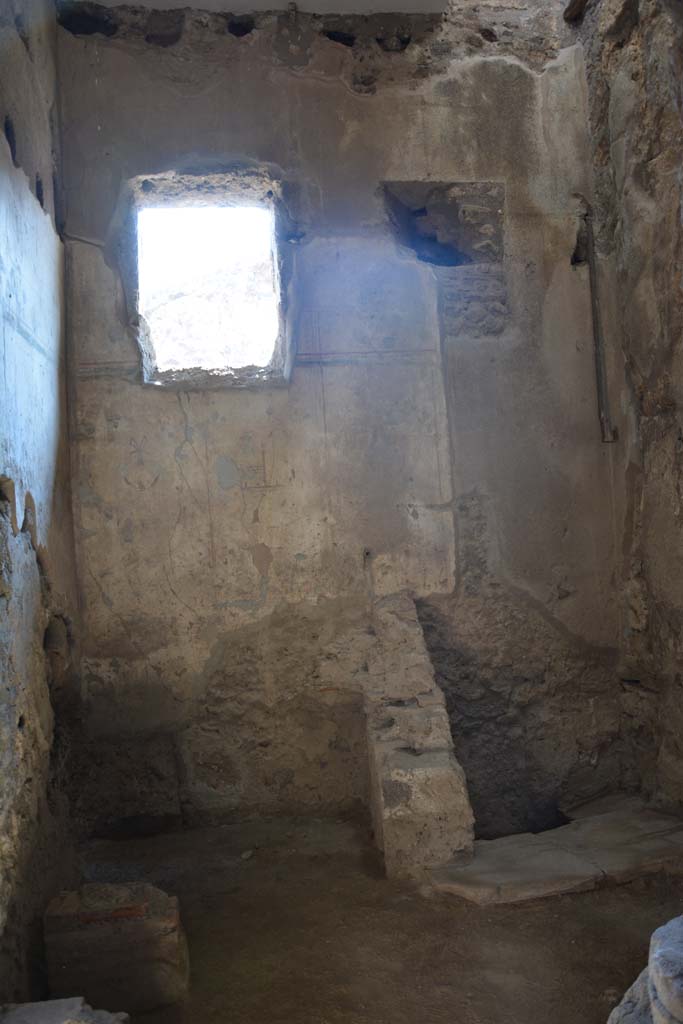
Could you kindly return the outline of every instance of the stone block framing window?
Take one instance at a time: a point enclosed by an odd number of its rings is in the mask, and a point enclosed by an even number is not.
[[[119,259],[141,355],[142,374],[144,383],[185,389],[286,383],[291,367],[287,330],[286,303],[289,274],[286,239],[290,234],[279,181],[260,168],[249,167],[208,175],[172,173],[137,178],[129,183],[124,199],[123,228],[119,237]]]

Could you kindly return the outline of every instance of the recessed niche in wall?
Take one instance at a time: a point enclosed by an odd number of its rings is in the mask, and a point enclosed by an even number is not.
[[[457,344],[462,337],[478,338],[499,336],[511,320],[505,276],[504,214],[505,204],[504,183],[491,181],[458,182],[410,181],[391,181],[383,183],[383,195],[388,221],[398,245],[407,253],[413,253],[421,262],[432,265],[438,286],[439,308],[442,333],[445,342]]]
[[[501,182],[454,182],[390,181],[383,184],[384,201],[389,220],[399,244],[414,251],[420,261],[439,266],[459,266],[475,263],[497,263],[503,260],[503,216],[505,191]]]

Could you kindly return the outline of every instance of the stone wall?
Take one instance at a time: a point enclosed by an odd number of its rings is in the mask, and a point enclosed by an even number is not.
[[[21,996],[40,988],[40,918],[48,897],[68,874],[68,847],[64,829],[65,809],[59,783],[64,751],[56,744],[53,711],[58,696],[68,697],[72,671],[76,605],[65,407],[65,362],[63,328],[63,252],[56,230],[53,179],[57,160],[55,38],[55,14],[47,0],[17,3],[4,0],[0,5],[0,115],[5,131],[0,140],[0,472],[0,872],[0,999]]]
[[[614,351],[626,368],[625,380],[616,400],[633,411],[620,440],[620,470],[626,482],[622,577],[624,639],[621,671],[628,713],[638,726],[643,776],[648,792],[664,803],[681,807],[683,764],[681,691],[683,609],[680,481],[681,473],[681,368],[683,329],[683,217],[681,167],[683,156],[683,17],[679,4],[665,0],[607,0],[589,6],[573,30],[585,42],[596,183],[597,235],[604,275],[614,280],[616,297]]]
[[[101,770],[75,774],[99,783],[81,790],[81,815],[91,823],[103,803],[127,817],[112,795],[125,788],[135,822],[270,810],[332,812],[365,803],[362,709],[349,666],[324,684],[329,645],[342,645],[349,615],[364,630],[376,599],[406,591],[419,599],[423,621],[438,627],[431,654],[448,697],[455,747],[465,761],[483,829],[518,830],[553,819],[559,802],[617,786],[631,764],[620,712],[622,693],[616,670],[619,621],[614,579],[621,498],[612,481],[612,446],[602,444],[597,414],[588,268],[575,257],[585,198],[592,190],[583,57],[556,4],[453,4],[446,16],[341,18],[269,14],[238,23],[225,16],[63,4],[60,37],[71,358],[75,395],[75,513],[85,629],[82,756]],[[116,257],[116,208],[127,180],[149,173],[219,170],[242,160],[274,168],[286,184],[296,235],[291,244],[295,362],[289,388],[198,392],[145,387]],[[501,756],[496,779],[479,750]]]
[[[456,547],[456,586],[449,597],[429,596],[420,602],[420,613],[439,682],[447,697],[457,755],[467,775],[479,836],[488,838],[524,830],[542,830],[562,822],[561,807],[605,791],[638,785],[640,765],[634,751],[639,724],[624,713],[624,696],[617,669],[621,627],[614,573],[625,508],[617,445],[602,443],[598,413],[589,262],[581,244],[583,213],[593,194],[583,54],[571,36],[559,32],[564,47],[537,77],[514,65],[514,86],[497,75],[493,123],[515,125],[509,151],[522,158],[516,171],[492,169],[490,177],[505,182],[504,246],[490,249],[487,260],[439,271],[442,346],[450,438]],[[520,105],[528,89],[530,115],[517,122],[507,97]],[[621,386],[622,370],[612,357],[607,368],[612,391]],[[600,281],[603,313],[611,308],[612,282]],[[617,406],[611,411],[621,433],[629,410]],[[509,13],[494,19],[494,31],[502,40]],[[494,241],[498,226],[485,217]],[[465,121],[458,146],[467,145]],[[525,24],[515,27],[524,39]]]
[[[405,594],[379,600],[373,609],[372,627],[376,637],[368,662],[364,692],[370,772],[370,801],[375,842],[382,852],[387,875],[421,877],[431,868],[440,866],[457,857],[468,857],[473,853],[473,816],[464,772],[456,760],[444,696],[435,681],[434,673],[413,601]]]
[[[469,803],[443,722],[442,689],[481,836],[555,825],[564,804],[624,785],[680,806],[683,763],[681,710],[680,347],[683,326],[681,197],[683,20],[676,0],[575,0],[565,25],[560,2],[452,2],[444,16],[226,15],[61,2],[58,34],[64,163],[60,194],[54,10],[48,0],[0,0],[0,116],[0,278],[3,382],[0,482],[0,768],[0,965],[7,998],[40,984],[27,968],[33,925],[67,858],[60,782],[68,764],[75,814],[89,831],[145,830],[254,813],[355,813],[372,807],[377,835],[400,870],[412,870],[413,830],[422,813],[438,858],[471,844]],[[117,257],[119,201],[129,181],[142,175],[232,171],[241,163],[264,168],[282,181],[291,223],[293,372],[288,387],[202,391],[143,386],[139,351]],[[79,674],[63,341],[62,252],[55,221],[65,229],[77,551],[85,640]],[[604,332],[615,443],[602,443],[597,412],[592,297]],[[597,277],[592,288],[585,211],[594,216]],[[80,709],[67,752],[60,723],[75,704]],[[418,635],[415,598],[435,676]]]

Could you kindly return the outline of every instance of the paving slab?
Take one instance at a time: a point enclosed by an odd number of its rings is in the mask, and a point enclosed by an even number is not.
[[[546,836],[563,837],[576,837],[576,841],[609,845],[632,841],[637,838],[656,835],[664,835],[683,831],[683,822],[680,818],[645,808],[637,811],[615,811],[575,820],[569,824],[542,833]]]
[[[29,1003],[0,1006],[0,1024],[128,1024],[129,1016],[125,1013],[111,1014],[102,1010],[93,1010],[80,996],[68,998]]]
[[[621,801],[612,805],[618,808],[590,816],[581,816],[567,825],[539,834],[528,833],[475,843],[473,859],[467,864],[448,864],[431,873],[432,886],[437,891],[453,894],[478,904],[515,903],[552,895],[589,890],[600,884],[621,884],[643,875],[665,870],[680,870],[683,866],[683,820],[645,807],[642,801]]]
[[[449,865],[432,873],[433,884],[437,891],[453,894],[480,905],[521,902],[553,894],[585,891],[594,888],[602,876],[601,870],[588,860],[572,852],[563,850],[539,836],[527,833],[522,835],[495,840],[475,842],[473,859],[467,866]]]
[[[560,848],[591,860],[604,874],[607,881],[622,883],[645,874],[663,870],[680,862],[682,858],[679,843],[683,842],[683,823],[677,818],[646,809],[620,812],[615,811],[590,818],[581,818],[568,825],[546,833],[546,838]]]

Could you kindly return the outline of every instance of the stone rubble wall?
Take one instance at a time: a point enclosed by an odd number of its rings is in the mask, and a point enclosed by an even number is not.
[[[58,235],[58,198],[53,179],[59,164],[57,120],[55,12],[49,0],[0,0],[0,337],[0,1000],[28,997],[41,989],[41,915],[48,897],[69,877],[71,862],[62,782],[66,753],[55,725],[54,708],[77,690],[76,673],[78,629],[67,433],[63,279],[63,248]]]
[[[601,269],[603,312],[612,367],[610,385],[613,408],[627,410],[614,451],[616,476],[625,483],[623,517],[617,520],[623,554],[619,581],[622,603],[621,675],[626,716],[634,724],[632,756],[650,796],[673,809],[680,809],[683,780],[683,705],[680,698],[683,663],[683,564],[681,485],[682,463],[683,251],[683,12],[676,0],[603,0],[586,5],[584,17],[572,30],[584,45],[593,151],[596,234]]]
[[[378,640],[370,662],[364,696],[370,769],[370,801],[376,845],[382,850],[387,876],[418,876],[428,869],[471,854],[473,846],[473,819],[464,772],[456,760],[443,693],[438,689],[413,600],[404,594],[377,602],[372,620]]]
[[[274,618],[253,631],[248,643],[242,633],[216,650],[210,688],[196,699],[185,730],[157,738],[154,750],[143,737],[138,745],[117,741],[82,741],[72,755],[71,802],[73,815],[86,831],[108,834],[233,820],[251,813],[364,814],[370,806],[377,845],[383,850],[387,873],[406,875],[449,860],[455,853],[472,849],[472,817],[464,775],[456,760],[444,698],[436,683],[412,596],[404,593],[352,606],[336,603],[326,610],[311,608],[294,620],[290,614]],[[246,693],[240,686],[247,665],[252,683]],[[280,734],[273,740],[273,718],[280,724]],[[125,787],[132,774],[136,788]]]

